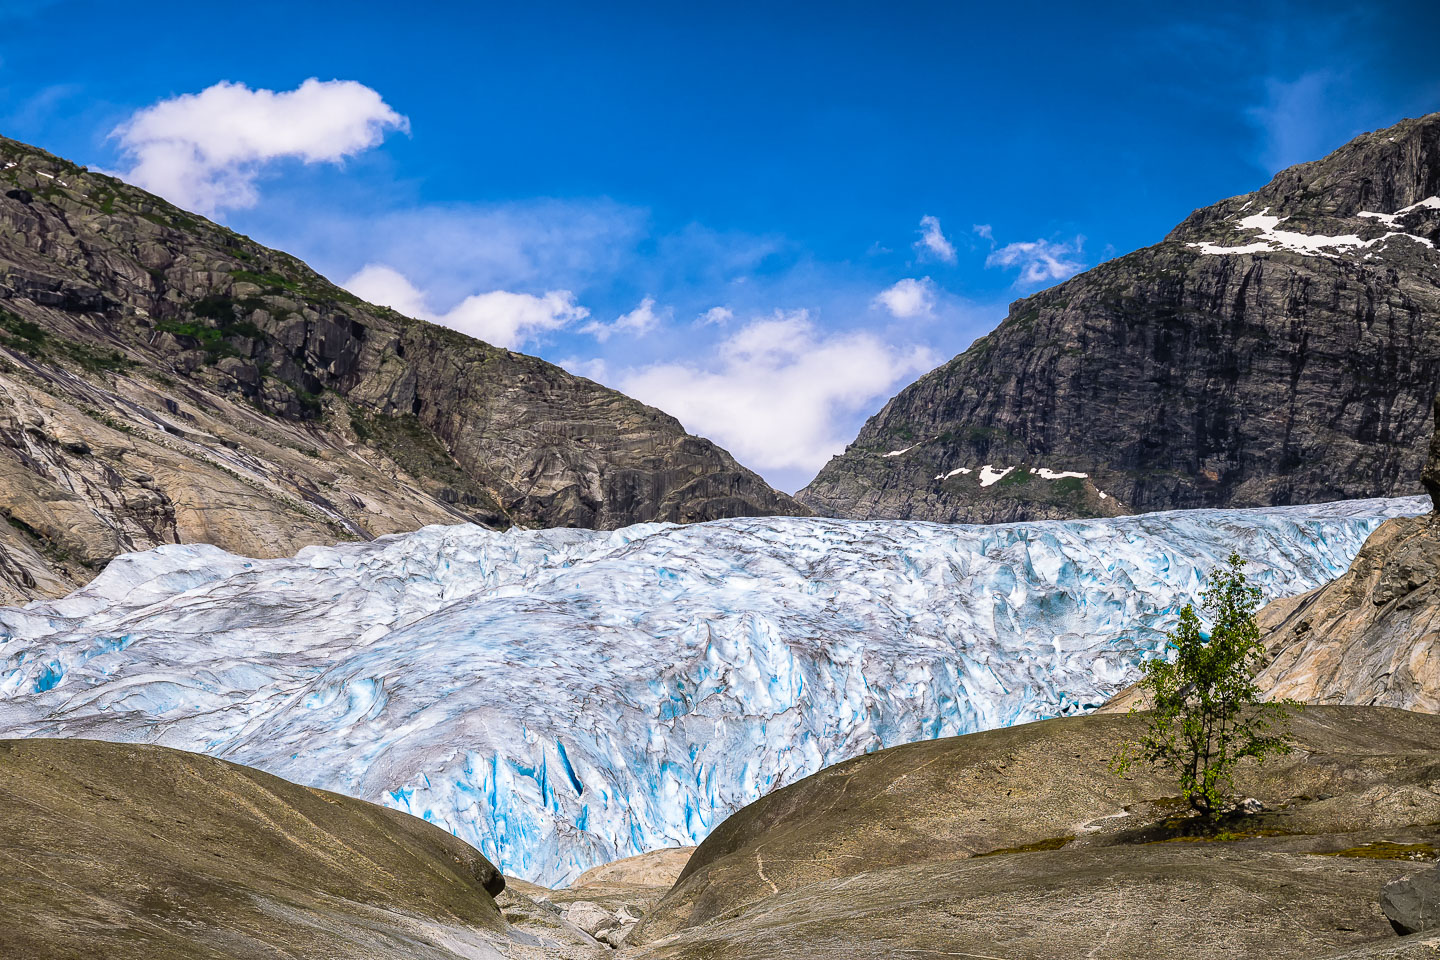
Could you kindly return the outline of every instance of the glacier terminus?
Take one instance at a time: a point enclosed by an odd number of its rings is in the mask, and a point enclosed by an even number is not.
[[[1206,575],[1233,549],[1256,560],[1248,570],[1269,599],[1307,591],[1341,574],[1383,518],[1426,512],[1425,498],[1403,498],[1284,508],[1179,511],[1103,520],[1052,521],[986,526],[799,518],[730,519],[688,526],[644,524],[609,532],[568,529],[492,531],[473,525],[435,526],[370,542],[304,549],[292,559],[250,560],[207,545],[172,545],[116,558],[91,584],[65,598],[0,610],[0,736],[56,736],[159,743],[258,767],[279,776],[408,810],[461,836],[511,875],[552,885],[567,882],[590,866],[654,848],[697,843],[728,814],[777,787],[868,750],[1088,710],[1129,682]]]

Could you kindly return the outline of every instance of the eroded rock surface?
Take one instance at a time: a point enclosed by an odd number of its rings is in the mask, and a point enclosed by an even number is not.
[[[894,397],[797,497],[823,515],[984,522],[1104,515],[1186,507],[1294,504],[1414,492],[1429,432],[1428,415],[1440,367],[1440,113],[1359,137],[1322,160],[1289,168],[1261,189],[1194,212],[1159,244],[1113,260],[1015,304],[998,328]]]
[[[698,848],[678,882],[636,931],[642,956],[655,958],[906,957],[935,954],[1000,958],[1314,957],[1400,945],[1378,903],[1384,884],[1427,869],[1440,838],[1440,717],[1382,708],[1312,707],[1295,718],[1296,753],[1242,773],[1240,788],[1263,803],[1263,812],[1236,817],[1218,837],[1189,830],[1172,783],[1145,772],[1124,780],[1106,769],[1119,740],[1141,729],[1133,717],[1074,717],[894,748],[838,765],[758,801],[727,820]]]
[[[504,887],[504,878],[482,855],[444,831],[397,811],[291,783],[246,767],[165,748],[74,740],[0,740],[0,955],[38,960],[87,957],[144,960],[179,958],[364,958],[368,960],[447,960],[508,957],[514,960],[589,956],[594,952],[580,939],[542,926],[507,925],[493,899]]]
[[[62,594],[87,581],[116,553],[176,542],[208,542],[255,557],[286,556],[305,544],[372,537],[438,522],[612,528],[649,519],[688,522],[735,516],[807,513],[707,440],[689,435],[673,417],[559,368],[357,300],[299,262],[126,184],[0,137],[0,519],[0,604]]]

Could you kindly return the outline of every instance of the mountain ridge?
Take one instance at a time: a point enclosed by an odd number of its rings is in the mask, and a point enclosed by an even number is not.
[[[832,459],[796,498],[824,515],[981,522],[1110,515],[1172,508],[1275,505],[1412,493],[1440,361],[1440,214],[1440,116],[1439,112],[1356,138],[1326,158],[1286,169],[1258,190],[1195,211],[1158,243],[1100,265],[1012,304],[1004,322],[965,351],[908,386],[870,418],[844,454]]]
[[[173,542],[206,542],[255,556],[286,555],[307,544],[369,538],[435,523],[612,528],[650,520],[686,522],[744,515],[804,514],[808,511],[666,413],[542,361],[359,300],[284,252],[275,251],[136,188],[12,140],[0,138],[0,515],[0,603],[62,594],[87,581],[117,553]]]

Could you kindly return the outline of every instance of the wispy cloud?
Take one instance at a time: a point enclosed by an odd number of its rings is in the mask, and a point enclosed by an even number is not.
[[[539,296],[500,290],[468,296],[446,312],[436,312],[430,308],[427,295],[396,270],[385,265],[370,264],[348,279],[342,286],[370,302],[392,307],[404,314],[443,325],[497,346],[512,348],[523,346],[545,332],[557,330],[587,317],[590,311],[577,303],[574,294],[567,290],[551,290]]]
[[[1250,108],[1246,114],[1260,133],[1259,162],[1271,173],[1295,164],[1320,158],[1367,127],[1354,121],[1355,114],[1365,112],[1357,109],[1344,76],[1329,68],[1304,73],[1288,81],[1272,77],[1265,80],[1263,101]]]
[[[914,246],[923,256],[927,255],[952,264],[957,261],[956,249],[943,232],[939,219],[935,216],[927,215],[922,217],[920,224],[921,239]]]
[[[932,316],[935,305],[935,289],[932,280],[928,277],[918,279],[910,278],[902,279],[876,296],[872,304],[885,308],[896,319],[905,319]]]
[[[707,310],[696,318],[695,325],[700,326],[724,326],[734,319],[734,313],[730,308],[723,306],[715,306]]]
[[[137,112],[113,131],[130,168],[120,174],[127,181],[161,195],[180,206],[205,213],[253,206],[259,198],[255,183],[266,163],[287,157],[309,163],[336,163],[379,144],[389,130],[409,131],[408,120],[384,102],[379,93],[359,82],[310,78],[293,91],[253,90],[241,83],[220,82],[198,93],[166,99]]]
[[[747,464],[772,476],[778,471],[802,471],[808,477],[851,440],[855,414],[870,412],[902,382],[934,366],[938,359],[928,347],[893,345],[868,332],[833,333],[822,330],[804,309],[752,319],[717,346],[708,360],[660,363],[619,373],[616,387],[677,416],[689,430],[714,438]]]
[[[1083,251],[1084,236],[1077,236],[1073,241],[1063,242],[1040,240],[1010,243],[993,251],[986,259],[986,266],[1020,270],[1016,286],[1031,286],[1063,280],[1083,270],[1086,265],[1080,258]]]
[[[608,323],[593,321],[581,328],[580,332],[592,335],[603,344],[616,334],[626,334],[637,337],[644,336],[670,317],[672,312],[669,308],[656,309],[656,300],[647,296],[632,310],[621,315],[612,322]]]

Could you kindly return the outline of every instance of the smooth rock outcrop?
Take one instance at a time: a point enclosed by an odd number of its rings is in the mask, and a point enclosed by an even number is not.
[[[504,879],[484,857],[446,832],[413,817],[365,802],[300,786],[242,766],[165,748],[74,740],[0,740],[0,955],[31,960],[96,957],[118,960],[190,960],[194,958],[351,958],[366,960],[582,957],[591,952],[585,942],[537,929],[514,928],[503,919],[492,897],[504,890]]]
[[[645,958],[753,960],[829,956],[892,958],[937,955],[1056,960],[1078,957],[1203,960],[1260,956],[1285,960],[1344,954],[1383,956],[1399,944],[1377,902],[1384,884],[1426,870],[1440,843],[1440,717],[1383,708],[1311,707],[1294,718],[1296,753],[1241,772],[1239,789],[1263,802],[1264,812],[1234,818],[1218,835],[1191,829],[1171,781],[1144,769],[1123,780],[1106,769],[1119,741],[1140,731],[1141,721],[1126,717],[1074,717],[893,748],[840,764],[768,796],[729,818],[697,849],[678,882],[632,936]]]
[[[1281,171],[1266,187],[1195,211],[1160,243],[1105,263],[1011,306],[1007,319],[963,353],[904,389],[868,421],[844,454],[831,460],[797,498],[826,516],[981,522],[1105,515],[1187,507],[1275,505],[1416,492],[1440,363],[1440,123],[1439,113],[1360,136],[1325,158]]]

